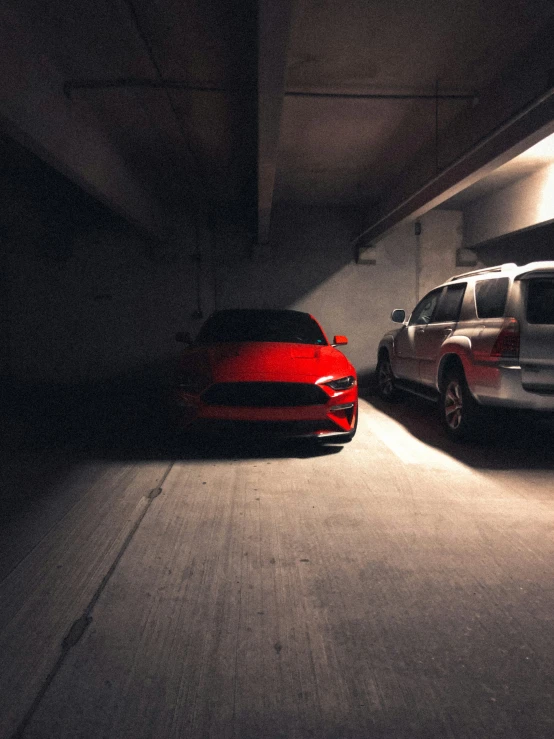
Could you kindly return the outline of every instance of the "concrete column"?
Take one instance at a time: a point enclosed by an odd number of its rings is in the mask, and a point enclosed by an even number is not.
[[[417,261],[416,274],[419,290],[418,300],[434,287],[457,273],[463,272],[464,268],[456,267],[456,251],[462,246],[463,232],[463,216],[461,211],[447,210],[436,210],[428,213],[420,219],[421,229],[421,234],[417,237],[414,230],[415,249],[420,252]]]

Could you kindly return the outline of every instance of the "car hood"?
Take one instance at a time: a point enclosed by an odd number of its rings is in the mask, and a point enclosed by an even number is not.
[[[338,350],[330,346],[318,346],[294,343],[260,342],[242,342],[217,344],[190,349],[182,356],[182,368],[192,371],[209,375],[212,382],[254,381],[313,382],[323,378],[342,377],[356,372],[346,357]]]

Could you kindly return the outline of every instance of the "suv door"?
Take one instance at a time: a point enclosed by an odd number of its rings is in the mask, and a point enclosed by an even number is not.
[[[434,387],[436,379],[437,360],[443,343],[455,328],[458,321],[467,283],[457,283],[443,287],[441,292],[431,322],[425,327],[416,332],[416,347],[419,360],[419,378],[421,383]]]
[[[425,329],[431,321],[442,289],[435,289],[426,295],[415,307],[407,324],[397,334],[394,341],[395,353],[393,368],[394,376],[412,381],[419,381],[419,364],[421,349],[421,339]]]

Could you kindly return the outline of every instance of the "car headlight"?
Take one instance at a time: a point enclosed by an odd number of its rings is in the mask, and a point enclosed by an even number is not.
[[[334,390],[345,390],[350,388],[356,385],[356,381],[355,377],[351,376],[346,376],[348,377],[341,378],[328,383],[326,384]]]

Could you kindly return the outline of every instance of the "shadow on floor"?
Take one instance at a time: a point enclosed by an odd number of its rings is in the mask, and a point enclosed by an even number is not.
[[[554,456],[552,452],[554,437],[554,419],[513,412],[501,412],[494,414],[478,440],[470,442],[454,442],[447,438],[442,428],[436,405],[414,396],[405,394],[400,401],[390,404],[383,401],[373,393],[367,392],[363,397],[369,404],[399,423],[413,436],[425,444],[437,448],[463,463],[477,469],[504,470],[554,470]]]
[[[4,418],[6,428],[3,438],[6,450],[22,449],[40,454],[47,448],[50,454],[61,450],[65,455],[86,458],[124,461],[170,459],[197,459],[271,456],[276,457],[298,456],[302,457],[319,456],[339,451],[341,445],[319,445],[300,439],[289,439],[260,435],[258,426],[255,431],[230,427],[227,434],[190,434],[179,430],[170,398],[170,393],[156,387],[144,386],[139,387],[99,385],[69,389],[49,386],[13,395],[8,413]]]
[[[226,435],[187,434],[176,427],[168,393],[156,386],[123,384],[70,388],[65,387],[13,388],[3,396],[3,427],[0,439],[0,514],[5,518],[18,513],[36,497],[46,495],[55,483],[75,465],[89,461],[130,463],[137,462],[184,460],[221,460],[273,458],[310,458],[340,453],[342,444],[320,444],[304,439],[267,438],[249,433]]]

